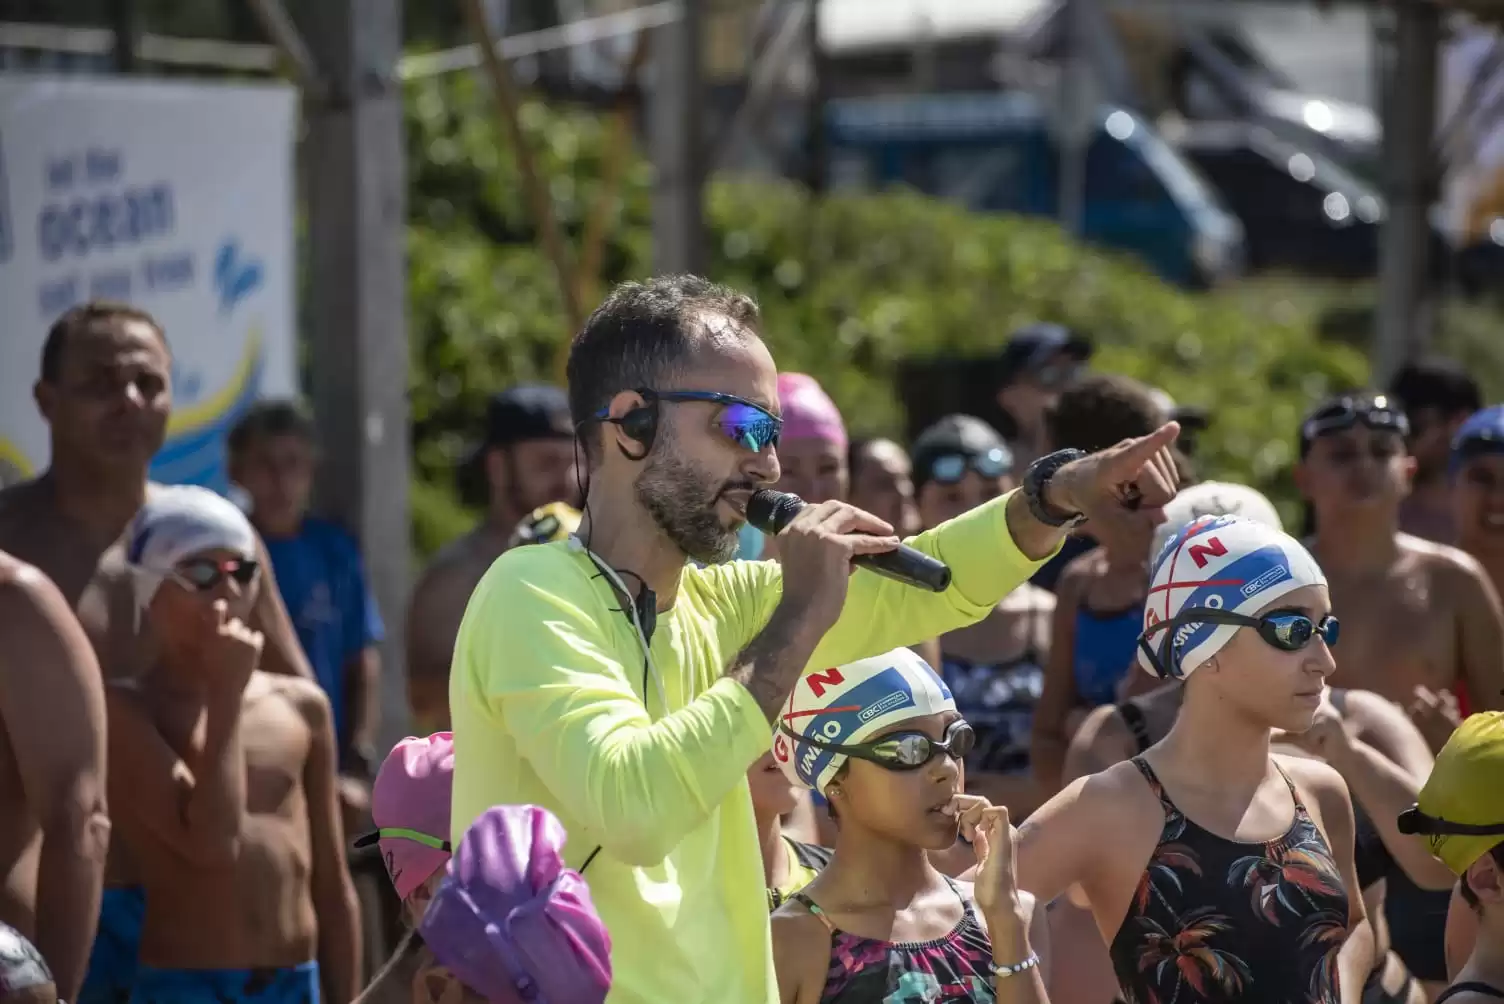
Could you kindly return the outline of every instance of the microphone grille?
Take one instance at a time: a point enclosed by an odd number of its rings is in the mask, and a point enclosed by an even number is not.
[[[753,493],[748,503],[747,518],[751,525],[764,533],[775,534],[782,530],[803,507],[805,503],[798,496],[769,489],[763,489]]]

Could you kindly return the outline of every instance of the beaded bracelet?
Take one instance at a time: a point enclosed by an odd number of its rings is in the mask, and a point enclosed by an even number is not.
[[[989,969],[995,977],[1004,978],[1024,972],[1039,965],[1040,961],[1039,956],[1032,952],[1027,958],[1020,962],[1012,964],[999,964],[994,961],[989,961]]]

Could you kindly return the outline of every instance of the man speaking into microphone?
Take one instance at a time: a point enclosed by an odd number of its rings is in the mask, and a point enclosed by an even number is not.
[[[759,310],[749,297],[693,276],[618,285],[573,340],[568,361],[569,397],[587,479],[583,520],[576,538],[507,552],[492,565],[469,601],[456,644],[450,682],[455,752],[452,832],[463,833],[481,812],[498,803],[534,803],[553,811],[567,829],[566,863],[583,872],[613,943],[612,1004],[657,1004],[668,1001],[768,1004],[777,1000],[762,865],[746,773],[770,745],[773,725],[806,667],[834,667],[977,622],[1053,554],[1072,525],[1120,506],[1162,506],[1175,492],[1173,425],[1091,456],[1057,453],[1035,463],[1021,488],[908,541],[952,571],[949,587],[938,593],[853,568],[853,559],[897,548],[893,527],[843,502],[802,507],[777,535],[781,562],[731,562],[752,493],[779,479],[777,370],[759,334]]]

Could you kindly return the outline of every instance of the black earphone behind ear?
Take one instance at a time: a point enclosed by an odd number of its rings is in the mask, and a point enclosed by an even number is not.
[[[656,437],[659,414],[657,397],[650,391],[639,391],[644,400],[642,404],[632,408],[618,418],[610,417],[605,407],[595,415],[597,420],[618,426],[627,438],[641,444],[644,448],[640,454],[631,454],[618,442],[617,447],[624,457],[636,461],[644,460],[651,450]]]
[[[643,457],[651,449],[656,436],[658,420],[658,407],[656,401],[650,401],[625,413],[618,421],[619,426],[627,437],[643,445],[644,449]]]

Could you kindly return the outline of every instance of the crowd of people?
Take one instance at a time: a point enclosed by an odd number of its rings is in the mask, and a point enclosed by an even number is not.
[[[1379,1002],[1475,1004],[1504,996],[1504,409],[1486,406],[1469,374],[1440,359],[1410,364],[1385,390],[1356,388],[1320,402],[1291,434],[1306,525],[1295,532],[1254,488],[1198,478],[1194,433],[1216,416],[1179,409],[1158,389],[1094,367],[1091,341],[1052,324],[1013,335],[995,371],[1007,435],[975,414],[943,415],[907,443],[855,437],[815,377],[776,371],[752,299],[685,275],[618,286],[571,343],[567,387],[517,386],[495,396],[456,487],[484,516],[422,571],[403,616],[414,737],[379,750],[382,623],[353,536],[309,511],[319,458],[315,425],[296,401],[264,401],[242,416],[225,444],[234,497],[148,480],[172,409],[169,337],[150,316],[121,303],[72,308],[47,332],[35,393],[53,448],[45,473],[0,496],[0,1002],[662,1002]],[[851,568],[903,542],[948,565],[952,584],[938,593]],[[776,535],[750,526],[752,494],[772,484],[807,503]]]

